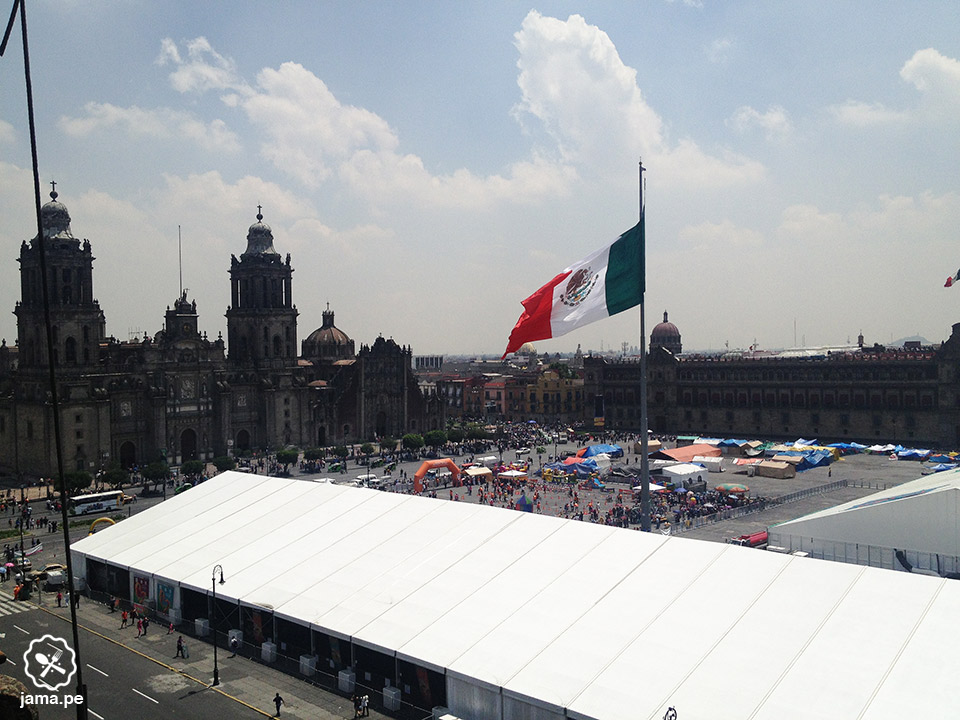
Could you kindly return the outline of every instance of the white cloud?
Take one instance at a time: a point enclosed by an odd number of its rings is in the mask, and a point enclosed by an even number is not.
[[[234,61],[221,55],[214,50],[205,37],[199,37],[186,42],[187,58],[182,57],[175,43],[169,38],[164,38],[161,43],[161,52],[156,61],[158,65],[165,66],[169,63],[175,66],[169,78],[173,88],[182,93],[200,93],[210,90],[246,90],[246,85],[238,75]]]
[[[10,143],[15,141],[16,136],[16,132],[12,124],[2,120],[0,120],[0,143]]]
[[[842,104],[831,106],[828,110],[839,123],[856,127],[863,127],[905,122],[909,120],[911,115],[907,112],[892,110],[886,107],[881,103],[868,103],[850,100]]]
[[[77,117],[61,116],[59,126],[69,135],[76,137],[88,136],[96,132],[119,130],[132,137],[138,136],[159,139],[189,138],[204,150],[217,152],[234,153],[240,149],[239,137],[228,128],[224,122],[218,119],[206,124],[190,113],[167,108],[145,109],[134,106],[124,108],[107,103],[89,102],[84,107],[84,115]]]
[[[706,54],[709,61],[714,64],[723,64],[728,60],[730,51],[734,48],[734,42],[728,37],[714,39],[706,48]]]
[[[636,70],[623,64],[615,47],[607,34],[578,15],[572,15],[565,21],[546,17],[532,10],[523,21],[522,28],[514,37],[520,55],[518,83],[523,96],[515,111],[522,121],[527,115],[536,118],[565,161],[577,166],[581,173],[604,173],[623,166],[625,158],[643,158],[646,164],[659,163],[663,179],[682,184],[709,185],[754,182],[764,176],[763,168],[759,163],[731,154],[715,156],[705,152],[692,140],[686,138],[672,144],[666,136],[662,119],[646,102],[638,85]]]
[[[888,108],[881,103],[869,103],[853,100],[827,108],[839,122],[856,127],[911,122],[955,122],[960,112],[960,61],[943,55],[932,47],[916,52],[901,68],[900,77],[915,87],[920,95],[920,101],[914,109],[896,110]]]
[[[759,127],[768,140],[780,139],[790,135],[793,130],[792,123],[786,110],[780,105],[770,107],[764,114],[750,106],[743,106],[737,109],[734,113],[726,122],[727,126],[739,132],[745,133]]]
[[[682,246],[691,248],[696,253],[717,251],[718,252],[739,251],[744,249],[751,250],[761,247],[764,243],[764,238],[761,232],[747,228],[739,227],[728,219],[718,223],[706,222],[693,226],[689,226],[681,229],[678,236]]]

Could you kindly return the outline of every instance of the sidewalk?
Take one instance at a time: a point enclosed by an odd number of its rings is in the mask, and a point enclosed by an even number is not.
[[[219,647],[217,652],[220,683],[215,690],[266,718],[274,715],[273,697],[278,691],[285,701],[280,715],[307,720],[338,720],[354,718],[354,711],[351,700],[316,686],[300,678],[240,656],[232,657],[228,648]],[[168,634],[168,628],[151,622],[147,635],[137,638],[136,623],[121,630],[121,612],[110,613],[106,606],[82,596],[77,615],[80,626],[145,657],[202,685],[210,686],[213,672],[213,643],[184,636],[190,658],[175,658],[178,631]],[[55,594],[43,593],[43,601],[37,610],[59,616],[69,623],[70,612],[68,607],[56,608]],[[370,709],[369,717],[381,720],[390,720],[387,716]],[[27,602],[36,603],[36,595]],[[9,597],[5,587],[2,592]]]

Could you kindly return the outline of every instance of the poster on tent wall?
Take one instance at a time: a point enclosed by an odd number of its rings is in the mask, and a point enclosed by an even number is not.
[[[138,603],[144,603],[149,597],[149,578],[135,575],[133,582],[134,600]]]
[[[157,607],[158,611],[165,614],[168,613],[173,605],[174,589],[171,585],[165,583],[157,582]]]

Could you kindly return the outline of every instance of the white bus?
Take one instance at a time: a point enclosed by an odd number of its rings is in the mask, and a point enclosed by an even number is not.
[[[70,508],[73,513],[77,515],[84,515],[89,513],[108,512],[120,508],[128,498],[119,490],[77,496],[70,498]]]

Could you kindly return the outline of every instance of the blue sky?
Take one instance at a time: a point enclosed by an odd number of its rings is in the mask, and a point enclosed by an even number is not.
[[[647,167],[647,332],[668,310],[689,349],[841,344],[863,332],[868,344],[918,334],[938,343],[960,319],[960,290],[941,287],[960,264],[960,12],[949,2],[547,2],[534,5],[509,2],[55,2],[27,0],[43,198],[54,179],[76,236],[91,239],[95,257],[95,291],[111,335],[160,331],[165,308],[178,296],[177,227],[183,228],[184,284],[198,304],[201,326],[212,338],[225,329],[230,255],[242,253],[259,204],[281,254],[291,253],[300,339],[319,326],[326,303],[336,312],[336,324],[360,344],[388,336],[420,353],[500,353],[521,310],[520,301],[568,265],[606,244],[637,221],[637,159]],[[35,234],[20,38],[16,33],[0,63],[0,310],[0,335],[13,343],[19,290],[18,245]],[[551,352],[618,347],[638,341],[638,314],[630,311],[537,346]]]

